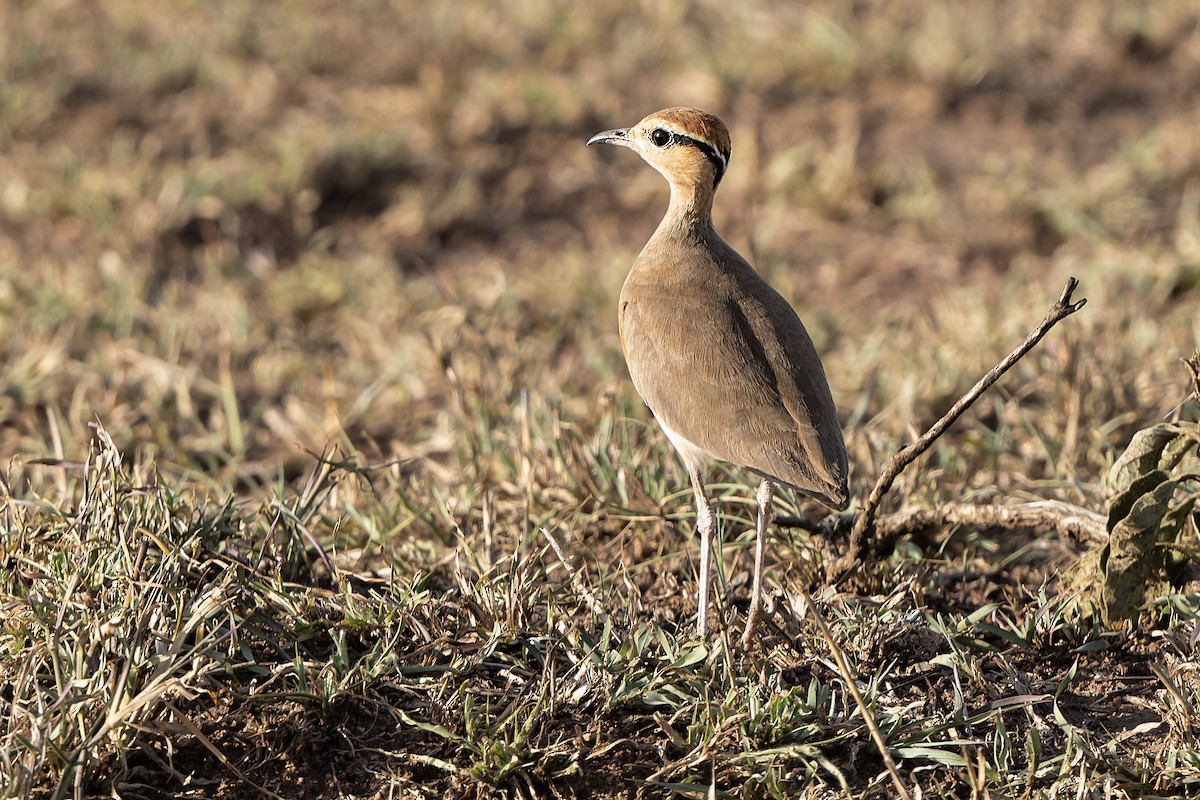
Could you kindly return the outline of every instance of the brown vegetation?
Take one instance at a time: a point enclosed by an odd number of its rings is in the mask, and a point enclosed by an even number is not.
[[[930,797],[1185,797],[1198,791],[1195,522],[1134,623],[1112,630],[1070,617],[1056,577],[1089,546],[1051,528],[921,527],[862,572],[863,594],[823,590],[822,573],[846,540],[778,531],[767,585],[776,609],[760,649],[734,647],[747,590],[745,475],[713,472],[727,546],[717,594],[725,632],[704,643],[691,638],[695,572],[686,476],[624,376],[613,307],[626,269],[665,209],[666,187],[650,169],[584,148],[587,136],[674,103],[709,108],[730,124],[734,155],[714,213],[718,228],[800,311],[822,355],[851,449],[852,493],[861,503],[882,465],[1027,334],[1072,274],[1089,305],[1054,331],[895,483],[882,514],[1049,499],[1106,513],[1105,474],[1128,442],[1185,398],[1188,378],[1177,363],[1200,339],[1200,9],[1192,2],[727,3],[408,2],[168,3],[65,1],[0,5],[0,492],[0,796],[244,797],[651,796],[887,796],[884,764],[808,616],[803,590],[812,591],[861,685],[904,781]],[[781,514],[810,518],[818,509],[781,496]]]

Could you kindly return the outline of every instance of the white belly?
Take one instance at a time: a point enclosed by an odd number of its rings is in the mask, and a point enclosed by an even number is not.
[[[656,419],[681,457],[689,472],[698,472],[713,459],[713,456],[703,449],[691,442],[674,430],[662,419]]]

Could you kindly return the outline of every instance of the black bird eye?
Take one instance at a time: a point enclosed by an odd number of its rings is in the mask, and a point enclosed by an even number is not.
[[[650,139],[654,145],[661,148],[667,145],[671,138],[669,133],[663,129],[659,128],[653,130],[650,134]]]

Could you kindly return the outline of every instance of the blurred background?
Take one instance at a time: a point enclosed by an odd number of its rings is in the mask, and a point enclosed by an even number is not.
[[[933,420],[1040,320],[1071,274],[1089,306],[1062,325],[946,439],[908,491],[1056,495],[1095,506],[1098,476],[1131,434],[1184,399],[1187,377],[1176,361],[1200,341],[1196,311],[1200,265],[1200,2],[893,0],[817,3],[522,0],[148,3],[131,0],[10,0],[0,11],[0,456],[83,459],[96,419],[131,456],[242,493],[297,480],[330,441],[377,463],[401,458],[442,482],[480,481],[479,447],[519,437],[522,414],[544,440],[567,428],[588,439],[606,419],[638,423],[633,436],[659,442],[627,378],[617,339],[615,305],[627,269],[666,209],[666,183],[629,152],[584,147],[588,136],[672,105],[694,105],[721,115],[733,134],[733,159],[714,208],[718,231],[797,307],[821,353],[850,438],[856,493],[864,493],[880,460]]]

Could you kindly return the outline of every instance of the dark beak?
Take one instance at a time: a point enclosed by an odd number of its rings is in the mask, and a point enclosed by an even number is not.
[[[608,143],[617,145],[630,146],[629,129],[613,129],[596,134],[587,141],[588,146],[598,143]]]

